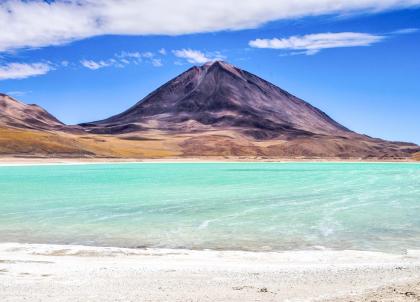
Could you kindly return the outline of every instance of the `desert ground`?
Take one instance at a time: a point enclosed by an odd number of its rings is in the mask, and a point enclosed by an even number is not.
[[[3,301],[137,301],[355,301],[420,301],[420,251],[409,251],[404,255],[398,255],[375,252],[314,250],[310,251],[270,252],[202,251],[155,249],[125,249],[119,248],[1,243],[0,248],[0,291]]]

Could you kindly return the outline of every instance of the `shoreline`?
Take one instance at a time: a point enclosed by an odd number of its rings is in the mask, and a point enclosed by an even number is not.
[[[412,295],[398,294],[407,288],[407,292],[420,293],[420,250],[410,250],[402,255],[379,252],[322,250],[318,251],[255,252],[235,251],[152,249],[132,249],[109,247],[37,244],[0,243],[0,291],[4,301],[22,301],[26,299],[33,301],[83,301],[89,300],[106,301],[350,301],[362,301],[373,294],[383,294],[383,300],[392,297],[396,301],[411,301]],[[389,288],[402,289],[395,291],[389,290]]]
[[[38,165],[76,165],[99,164],[142,164],[165,163],[171,164],[174,163],[364,163],[373,164],[396,163],[400,164],[404,163],[409,164],[420,164],[420,162],[412,159],[396,160],[370,159],[372,160],[354,159],[347,159],[333,158],[329,159],[323,158],[256,158],[252,157],[248,158],[236,157],[227,158],[223,157],[214,157],[166,158],[147,158],[143,159],[129,158],[43,158],[9,157],[0,157],[0,166],[24,166],[29,165],[33,166]]]

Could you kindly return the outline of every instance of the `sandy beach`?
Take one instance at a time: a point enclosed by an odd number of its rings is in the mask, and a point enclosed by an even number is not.
[[[420,251],[408,251],[403,255],[357,251],[301,251],[256,253],[252,252],[226,251],[201,251],[158,249],[129,249],[79,246],[2,243],[0,247],[0,295],[3,301],[375,301],[418,301],[420,297]]]

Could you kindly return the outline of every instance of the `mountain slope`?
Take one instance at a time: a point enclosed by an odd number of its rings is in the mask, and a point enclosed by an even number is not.
[[[39,106],[24,104],[4,94],[0,94],[0,155],[6,156],[47,157],[103,157],[126,158],[199,157],[215,156],[220,157],[297,158],[346,158],[377,159],[401,159],[414,158],[413,153],[420,151],[419,147],[413,144],[397,142],[391,142],[373,138],[353,132],[333,120],[323,112],[304,101],[252,74],[223,62],[214,62],[198,67],[193,67],[153,92],[125,112],[101,121],[74,126],[65,125]]]
[[[100,136],[87,134],[83,129],[78,126],[69,126],[65,125],[45,110],[37,105],[27,105],[14,99],[9,96],[4,94],[0,94],[0,156],[37,157],[101,157],[122,158],[155,157],[176,156],[181,153],[176,150],[171,150],[158,141],[153,141],[144,146],[139,146],[139,141],[128,140],[110,136]]]
[[[152,139],[158,135],[180,141],[177,145],[185,156],[253,156],[282,157],[323,157],[360,158],[409,158],[417,147],[413,144],[390,142],[355,133],[330,118],[327,114],[276,86],[250,73],[223,62],[218,61],[198,67],[193,67],[157,89],[126,111],[106,119],[80,125],[92,133],[134,137],[138,135]]]
[[[0,126],[29,129],[48,130],[56,130],[66,128],[65,125],[44,109],[34,104],[28,105],[18,101],[5,94],[0,94]]]
[[[104,133],[121,133],[147,129],[156,129],[177,132],[187,132],[214,129],[231,129],[252,137],[262,139],[270,139],[278,137],[292,137],[315,134],[336,135],[351,135],[350,131],[333,120],[323,112],[283,90],[250,73],[239,69],[227,63],[218,61],[198,67],[193,67],[161,87],[123,113],[104,120],[83,125],[93,132]]]

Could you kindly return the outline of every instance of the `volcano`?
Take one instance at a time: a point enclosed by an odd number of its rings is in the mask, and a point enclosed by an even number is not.
[[[114,134],[151,129],[177,133],[189,133],[193,131],[202,131],[226,129],[235,131],[256,139],[290,138],[315,134],[330,135],[349,135],[353,133],[333,120],[323,112],[309,104],[274,85],[248,72],[221,61],[217,61],[198,67],[193,67],[150,94],[126,111],[104,120],[81,125],[93,132]]]
[[[407,159],[420,150],[415,144],[382,140],[353,132],[310,104],[253,74],[222,61],[217,61],[193,67],[168,82],[122,113],[103,120],[72,126],[66,125],[38,105],[28,105],[0,93],[0,155],[16,156],[77,157],[147,158],[160,157],[209,157],[300,158]]]
[[[154,91],[129,109],[121,113],[103,120],[81,124],[90,133],[114,135],[136,139],[136,134],[153,139],[178,139],[174,144],[180,147],[183,155],[205,156],[207,155],[280,156],[355,157],[367,158],[372,157],[406,157],[412,152],[413,144],[386,141],[355,133],[332,119],[327,114],[295,96],[253,74],[222,61],[215,61],[199,66],[194,66]]]

